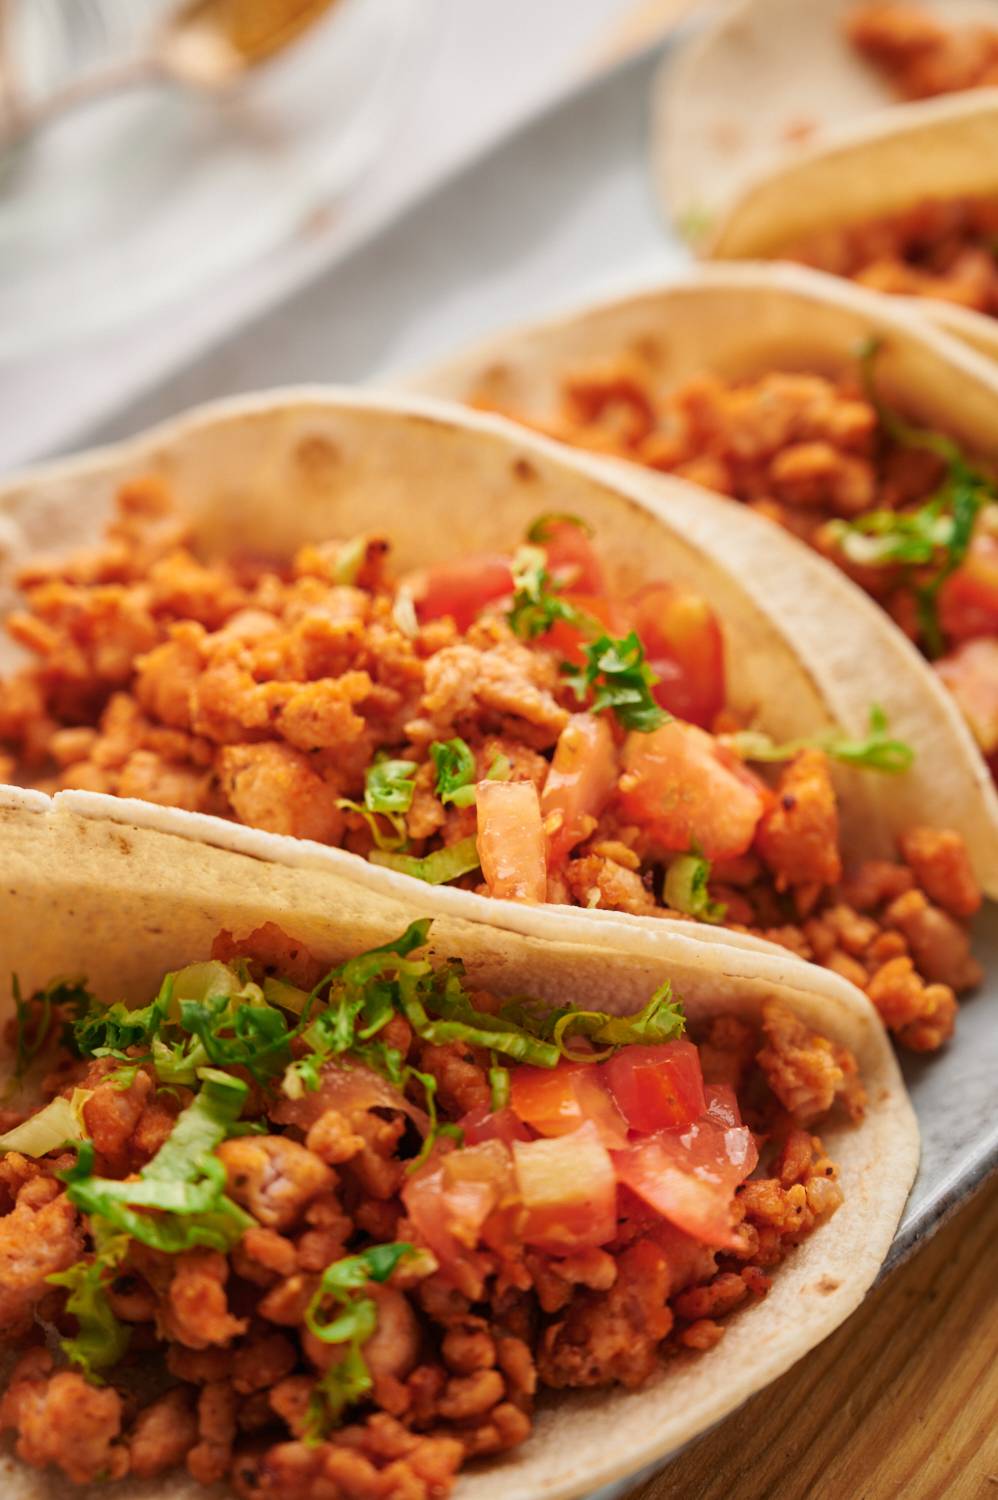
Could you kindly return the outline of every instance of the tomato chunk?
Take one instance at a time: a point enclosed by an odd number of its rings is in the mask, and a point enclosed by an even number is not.
[[[955,642],[977,637],[998,635],[998,537],[980,531],[974,538],[962,564],[941,587],[939,598],[940,623],[947,639]]]
[[[549,1137],[561,1136],[577,1130],[587,1122],[594,1126],[602,1143],[612,1147],[623,1146],[627,1140],[627,1124],[606,1088],[604,1071],[601,1065],[562,1061],[553,1070],[523,1064],[510,1071],[510,1102],[514,1114],[542,1135]]]
[[[565,1254],[607,1243],[617,1232],[616,1181],[612,1159],[593,1125],[588,1123],[572,1134],[525,1143],[514,1143],[512,1148],[516,1178],[524,1211],[522,1235],[523,1241],[555,1254]]]
[[[483,1106],[466,1114],[458,1121],[466,1146],[473,1146],[489,1140],[497,1140],[509,1146],[516,1140],[524,1141],[532,1139],[530,1132],[510,1107],[495,1111]]]
[[[617,637],[625,635],[631,629],[627,612],[620,603],[599,595],[570,591],[564,593],[564,599],[584,614],[599,622],[608,634]],[[560,619],[539,639],[541,644],[576,666],[585,665],[584,645],[591,637],[590,633]]]
[[[618,765],[612,730],[606,717],[589,714],[572,715],[559,737],[541,796],[541,810],[547,837],[548,859],[550,866],[561,864],[574,846],[588,836],[611,797],[618,779]]]
[[[477,847],[482,870],[490,895],[497,898],[528,902],[544,902],[546,898],[546,849],[539,797],[534,784],[526,781],[501,782],[484,780],[478,783],[476,791],[477,821]]]
[[[685,851],[697,846],[708,859],[730,858],[747,852],[766,804],[766,787],[733,756],[728,756],[711,736],[697,726],[674,720],[647,734],[631,733],[625,742],[623,756],[625,775],[621,780],[620,802],[626,815],[647,830],[664,850]]]
[[[509,1149],[498,1140],[490,1140],[474,1146],[453,1152],[422,1169],[404,1182],[402,1193],[406,1211],[421,1241],[431,1250],[444,1267],[461,1263],[480,1269],[482,1265],[474,1252],[481,1239],[487,1222],[515,1194],[515,1181]]]
[[[509,559],[497,555],[483,554],[466,556],[437,564],[417,575],[412,582],[412,592],[418,617],[421,621],[450,615],[461,632],[469,627],[486,604],[513,592],[513,582]]]
[[[547,557],[547,569],[560,588],[593,595],[606,593],[603,569],[591,540],[585,528],[568,520],[551,519],[545,522],[545,539],[543,544]]]
[[[661,1215],[700,1243],[719,1248],[734,1248],[738,1242],[734,1232],[733,1203],[734,1189],[752,1172],[759,1155],[748,1127],[729,1127],[707,1115],[684,1131],[668,1131],[655,1134],[612,1155],[618,1178]]]
[[[740,1127],[742,1122],[736,1095],[733,1088],[726,1084],[706,1084],[704,1090],[706,1105],[706,1114],[726,1127]]]
[[[658,1045],[630,1045],[621,1049],[602,1066],[608,1088],[630,1129],[647,1134],[674,1127],[684,1127],[696,1121],[707,1108],[698,1049],[690,1041],[679,1039]]]
[[[953,652],[936,663],[939,676],[953,695],[978,744],[985,755],[990,756],[998,752],[998,640],[983,638],[965,642]]]
[[[698,595],[661,582],[643,588],[629,602],[634,628],[643,644],[649,664],[661,679],[652,692],[661,706],[679,718],[708,729],[726,702],[723,635],[714,610]]]

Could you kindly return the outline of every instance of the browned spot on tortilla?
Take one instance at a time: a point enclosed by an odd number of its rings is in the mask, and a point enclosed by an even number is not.
[[[124,855],[130,855],[133,851],[133,847],[128,839],[122,835],[117,833],[111,833],[111,839],[117,849]]]
[[[741,126],[733,120],[716,122],[712,132],[714,146],[720,151],[731,152],[739,149],[743,141],[743,132]]]
[[[516,459],[512,466],[514,477],[522,483],[530,483],[536,481],[538,475],[534,465],[528,460],[522,457]]]
[[[815,1285],[817,1291],[828,1296],[838,1290],[841,1284],[839,1280],[827,1275],[821,1277]]]
[[[295,453],[295,459],[306,480],[317,485],[326,481],[334,474],[341,461],[341,454],[337,445],[327,438],[319,435],[313,435],[302,439],[298,444]]]
[[[817,126],[815,121],[804,117],[787,121],[782,130],[783,141],[787,144],[804,144],[810,141],[816,132]]]

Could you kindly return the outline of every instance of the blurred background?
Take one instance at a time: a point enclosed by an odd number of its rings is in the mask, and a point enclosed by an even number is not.
[[[614,207],[614,192],[639,194],[652,236],[654,212],[643,196],[647,88],[655,52],[695,6],[690,0],[191,0],[0,0],[0,464],[5,470],[92,439],[118,435],[200,398],[295,380],[367,379],[421,360],[492,325],[542,309],[553,295],[633,267],[636,233]]]

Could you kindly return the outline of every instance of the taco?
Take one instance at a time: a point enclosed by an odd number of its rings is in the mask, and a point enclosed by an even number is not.
[[[713,223],[701,249],[713,259],[778,259],[796,261],[886,293],[911,299],[918,310],[986,354],[998,356],[998,282],[993,254],[994,226],[998,224],[998,91],[990,90],[930,101],[836,136],[751,179]]]
[[[8,1359],[0,1422],[17,1458],[4,1464],[4,1496],[25,1500],[72,1488],[98,1479],[118,1494],[192,1496],[218,1480],[244,1500],[359,1493],[476,1500],[569,1500],[663,1458],[805,1355],[856,1307],[884,1259],[917,1163],[917,1129],[887,1039],[870,1005],[843,981],[792,958],[741,952],[731,960],[663,927],[652,948],[642,932],[585,931],[570,913],[551,912],[541,941],[439,914],[363,889],[331,870],[299,870],[10,793],[3,798],[0,967],[19,976],[16,1009],[6,997],[5,1119],[0,1124],[0,1331]]]
[[[778,941],[866,986],[887,1021],[910,1045],[931,1050],[951,1034],[957,995],[980,979],[965,924],[980,902],[979,881],[996,888],[994,789],[951,702],[916,654],[838,574],[754,517],[696,490],[576,455],[492,417],[371,397],[295,393],[210,409],[120,449],[71,462],[10,485],[1,503],[26,608],[7,613],[7,632],[30,656],[1,690],[10,775],[87,807],[310,868],[340,870],[375,891],[438,889],[446,911],[483,919],[524,932],[543,932],[547,905],[577,905],[607,924],[683,922],[713,943]],[[30,555],[54,534],[86,549],[41,559]]]
[[[700,31],[664,63],[655,86],[654,159],[660,189],[683,234],[699,242],[747,185],[762,173],[790,164],[808,149],[831,147],[852,131],[874,129],[889,118],[918,120],[919,107],[906,102],[998,84],[998,9],[993,0],[938,0],[934,3],[876,0],[737,0],[721,7]]]

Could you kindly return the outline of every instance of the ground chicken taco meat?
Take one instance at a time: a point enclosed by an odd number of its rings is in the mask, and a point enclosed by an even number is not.
[[[905,1044],[931,1050],[952,1034],[957,995],[980,979],[965,927],[981,900],[962,841],[947,830],[911,829],[895,862],[854,865],[842,848],[829,757],[900,771],[912,757],[873,713],[869,741],[829,739],[780,747],[738,722],[727,706],[721,625],[705,601],[663,579],[621,599],[608,589],[596,542],[572,517],[542,517],[511,554],[460,557],[399,580],[391,574],[389,538],[364,536],[303,547],[287,565],[247,557],[208,562],[193,553],[161,485],[126,484],[104,547],[22,570],[25,608],[7,616],[7,629],[36,659],[0,686],[0,742],[9,749],[8,774],[48,789],[81,788],[215,814],[269,831],[338,846],[431,883],[453,882],[486,895],[667,917],[686,915],[756,931],[842,973],[868,991]],[[841,466],[873,487],[877,469],[866,447],[868,406],[796,376],[761,411],[771,437],[756,435],[755,394],[705,385],[681,398],[708,423],[732,401],[742,413],[740,455],[754,442],[769,445],[740,472],[760,475],[782,456],[802,402],[825,402],[816,421],[850,449],[813,439],[837,477],[820,481],[820,497],[837,491]],[[571,385],[576,436],[638,431],[630,419],[652,395],[617,381],[610,394],[594,383]],[[715,463],[720,484],[732,481],[735,450],[722,440],[676,467]],[[888,467],[895,484],[930,485],[926,465]],[[657,419],[641,416],[647,438]]]
[[[981,87],[998,86],[998,27],[984,24],[949,26],[919,5],[889,0],[872,0],[847,13],[843,22],[846,39],[876,68],[885,75],[895,93],[902,99],[919,99]]]
[[[834,275],[845,277],[882,293],[939,299],[991,316],[998,315],[998,262],[994,256],[998,229],[998,197],[990,196],[924,200],[907,209],[872,219],[821,230],[784,247],[781,258],[799,262]]]
[[[741,501],[816,548],[868,592],[927,655],[954,696],[994,774],[998,773],[998,505],[991,467],[962,453],[945,435],[921,430],[885,407],[876,390],[873,349],[852,375],[833,380],[823,375],[777,370],[739,381],[705,373],[667,389],[639,356],[627,354],[568,370],[563,380],[557,409],[542,422],[509,408],[505,413],[570,444],[621,457],[689,480]]]
[[[430,922],[416,923],[394,942],[327,974],[276,926],[216,940],[215,958],[172,974],[146,1007],[130,1011],[62,981],[19,1005],[8,1042],[48,1101],[11,1118],[0,1142],[0,1316],[4,1340],[21,1348],[0,1408],[0,1422],[21,1461],[80,1483],[156,1476],[181,1466],[202,1485],[226,1479],[242,1500],[352,1496],[441,1500],[465,1463],[524,1443],[545,1389],[641,1384],[675,1353],[713,1348],[736,1310],[764,1297],[780,1261],[835,1212],[843,1196],[816,1129],[829,1115],[859,1121],[865,1104],[854,1057],[773,1002],[753,1020],[723,1014],[690,1036],[667,984],[632,1018],[551,1010],[465,989],[458,966],[435,970],[421,954]]]

